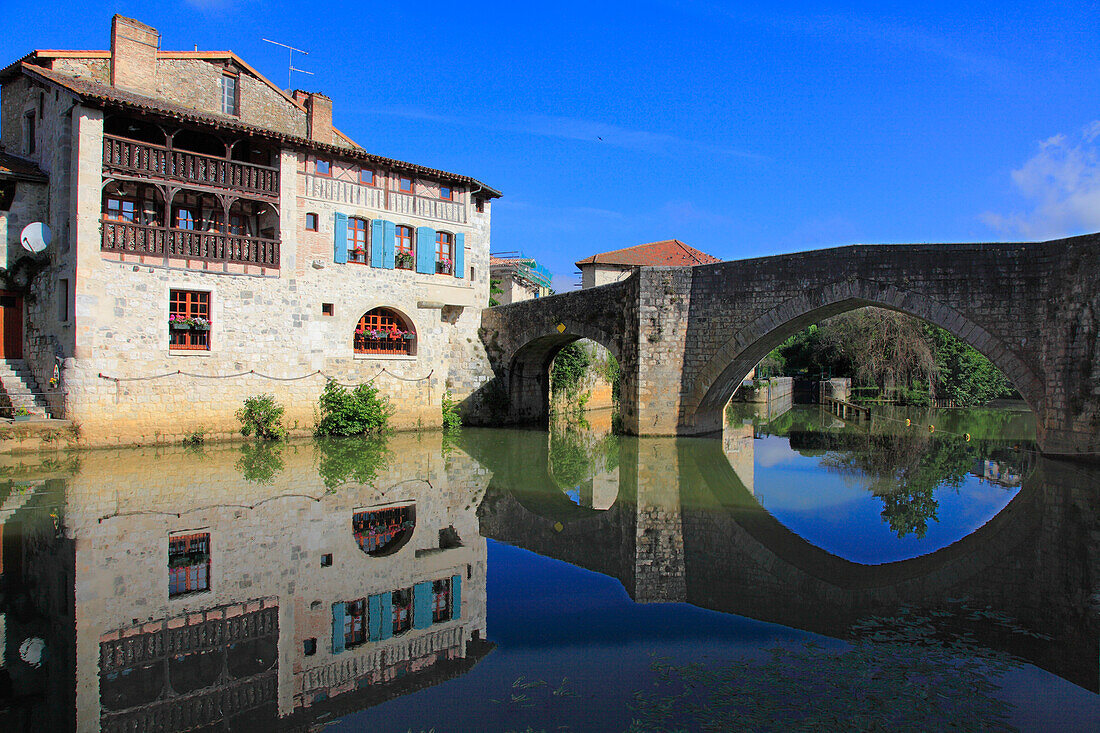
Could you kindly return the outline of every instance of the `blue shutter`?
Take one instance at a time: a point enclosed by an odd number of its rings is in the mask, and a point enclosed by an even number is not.
[[[456,278],[464,278],[464,233],[457,233],[455,236],[455,251],[454,274]]]
[[[393,629],[392,594],[390,591],[379,595],[380,601],[380,619],[381,629],[380,638],[383,640],[391,638]]]
[[[346,608],[343,602],[333,604],[332,609],[333,622],[332,623],[332,650],[334,654],[345,651],[345,640],[344,636],[345,614]]]
[[[348,218],[346,214],[335,213],[334,236],[334,262],[339,263],[346,263],[348,254],[347,241],[347,222]]]
[[[417,629],[424,629],[429,628],[432,624],[432,583],[429,581],[414,585],[413,592],[413,604],[414,608],[413,627]]]
[[[429,227],[419,227],[417,230],[415,247],[416,251],[416,272],[424,274],[432,274],[436,273],[435,258],[435,230]]]
[[[396,226],[394,222],[385,221],[382,254],[382,266],[387,269],[395,269],[395,242]]]
[[[381,637],[381,630],[382,626],[381,619],[381,595],[373,595],[368,597],[368,639],[371,641],[378,641]]]
[[[383,231],[385,222],[380,219],[376,219],[371,222],[371,266],[377,268],[382,268],[382,256],[384,236]]]
[[[460,619],[461,603],[461,575],[454,575],[452,578],[452,619]]]

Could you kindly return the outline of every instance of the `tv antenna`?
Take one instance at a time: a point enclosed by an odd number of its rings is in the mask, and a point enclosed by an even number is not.
[[[312,75],[314,73],[305,70],[299,69],[293,66],[293,53],[297,51],[302,54],[309,55],[308,51],[300,49],[278,42],[263,38],[263,41],[285,48],[289,50],[288,77],[288,90],[293,89],[292,76],[292,72],[296,72]]]

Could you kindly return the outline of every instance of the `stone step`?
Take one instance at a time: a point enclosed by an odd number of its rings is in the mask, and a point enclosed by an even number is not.
[[[48,405],[42,394],[35,394],[41,392],[32,372],[27,368],[24,360],[0,360],[0,387],[6,395],[15,411],[23,410],[32,415],[48,416]]]

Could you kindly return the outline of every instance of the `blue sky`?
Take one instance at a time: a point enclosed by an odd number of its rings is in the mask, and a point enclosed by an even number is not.
[[[474,176],[505,192],[493,211],[492,251],[522,250],[551,268],[559,291],[572,287],[573,261],[597,252],[673,237],[726,260],[858,242],[992,241],[1042,239],[1100,230],[1100,109],[1097,105],[1100,64],[1100,5],[1089,3],[1011,7],[1006,4],[790,5],[774,10],[755,4],[688,2],[575,3],[291,2],[254,0],[200,0],[49,3],[5,0],[8,26],[0,41],[4,64],[33,48],[107,48],[112,13],[131,15],[160,29],[163,49],[234,50],[279,85],[287,79],[287,52],[262,42],[265,37],[310,50],[294,64],[315,74],[295,77],[295,85],[333,96],[335,124],[372,152]]]

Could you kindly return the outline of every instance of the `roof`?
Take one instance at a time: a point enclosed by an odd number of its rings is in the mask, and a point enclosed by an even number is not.
[[[676,239],[670,239],[611,251],[590,256],[575,263],[578,268],[583,265],[600,264],[627,266],[691,266],[717,263],[721,260],[700,251]]]
[[[9,154],[0,149],[0,179],[12,178],[40,182],[48,182],[48,177],[38,167],[35,163]]]
[[[59,54],[63,52],[36,52],[0,71],[0,77],[21,73],[33,79],[60,87],[76,95],[84,102],[96,106],[112,106],[141,111],[193,123],[231,129],[273,140],[304,150],[323,152],[394,169],[440,179],[466,183],[477,186],[481,195],[488,198],[501,197],[500,192],[474,178],[368,153],[362,148],[328,144],[245,123],[231,116],[205,112],[121,89],[86,78],[74,76],[28,63],[24,59],[46,54]],[[186,55],[198,57],[228,55],[209,52],[200,52]],[[295,107],[301,105],[279,90]],[[73,52],[73,55],[88,55],[94,52]],[[346,136],[334,129],[334,133],[348,140]],[[176,52],[159,52],[161,56]]]

